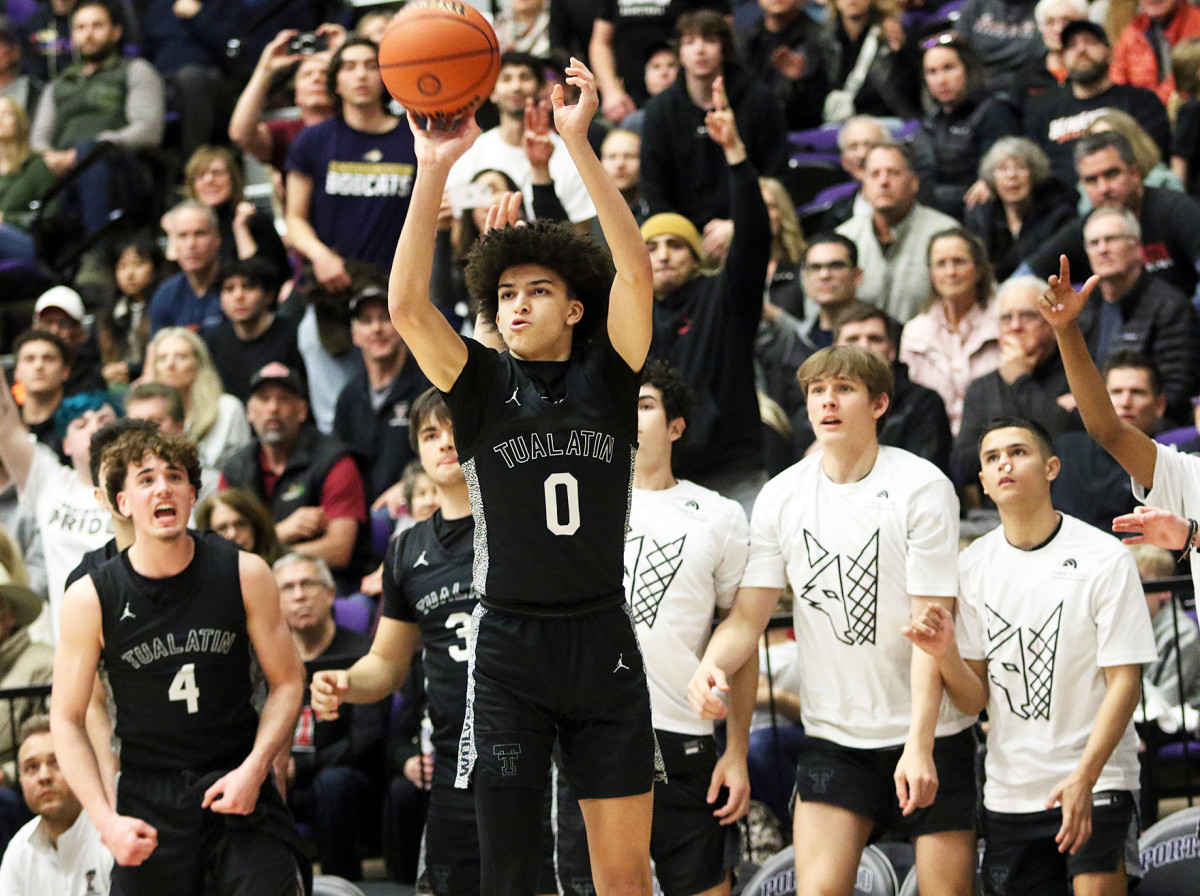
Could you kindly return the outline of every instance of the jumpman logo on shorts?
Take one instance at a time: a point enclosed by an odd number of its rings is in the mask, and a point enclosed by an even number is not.
[[[630,668],[623,663],[623,653],[619,655],[617,664],[613,671],[614,674],[623,669],[628,670]]]
[[[137,616],[131,611],[129,603],[127,602],[120,617],[119,616],[119,621],[122,621],[126,619],[133,619]]]
[[[515,389],[511,397],[504,404],[514,404],[518,407],[522,405],[517,396],[520,389]]]

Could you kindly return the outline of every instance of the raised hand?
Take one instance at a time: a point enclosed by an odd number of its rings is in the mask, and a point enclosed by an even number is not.
[[[528,160],[533,168],[546,168],[555,149],[550,136],[549,119],[549,106],[544,102],[538,102],[530,98],[526,104],[524,116],[524,129],[522,137],[522,146]]]
[[[296,37],[300,32],[295,29],[285,29],[277,34],[263,49],[258,64],[259,68],[272,76],[303,58],[298,54],[290,53],[287,47],[292,38]]]
[[[1066,255],[1061,255],[1059,274],[1048,277],[1049,290],[1040,297],[1039,302],[1042,315],[1055,330],[1059,330],[1073,323],[1081,312],[1099,281],[1098,275],[1092,275],[1087,281],[1080,292],[1076,292],[1071,285],[1069,265]]]
[[[786,77],[794,81],[799,79],[804,71],[805,59],[802,53],[785,46],[780,46],[771,54],[771,61],[774,68]]]
[[[504,192],[494,196],[488,208],[482,233],[486,233],[494,229],[500,229],[510,226],[517,226],[524,223],[523,214],[523,198],[521,192]]]
[[[1126,544],[1148,543],[1173,551],[1184,549],[1190,525],[1187,520],[1167,510],[1145,506],[1137,506],[1132,513],[1116,517],[1112,523],[1113,531],[1123,533],[1135,533],[1122,539]]]
[[[428,119],[425,126],[418,122],[417,117],[410,111],[408,115],[408,122],[414,137],[414,149],[419,164],[451,166],[471,147],[482,132],[472,115],[460,119],[447,128],[433,127],[434,122]]]
[[[705,115],[705,125],[709,137],[726,151],[727,155],[738,148],[744,150],[733,113],[729,105],[723,78],[719,77],[714,80],[712,98],[714,107]]]
[[[552,91],[551,100],[556,131],[564,140],[573,138],[586,140],[589,127],[599,106],[599,100],[594,74],[580,61],[573,56],[565,70],[566,83],[580,90],[580,98],[575,104],[567,105],[565,101],[565,95],[561,85],[556,85]]]

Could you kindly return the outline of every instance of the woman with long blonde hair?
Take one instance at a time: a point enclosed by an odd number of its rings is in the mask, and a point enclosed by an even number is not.
[[[205,466],[216,469],[225,453],[249,445],[251,434],[244,405],[235,397],[226,393],[207,347],[203,340],[192,331],[182,327],[168,327],[158,331],[151,341],[147,354],[146,368],[151,380],[177,388],[184,404],[186,433],[198,445],[201,463]]]

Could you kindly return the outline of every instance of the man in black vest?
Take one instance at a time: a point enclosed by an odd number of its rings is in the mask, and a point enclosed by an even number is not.
[[[83,0],[72,14],[71,43],[79,62],[60,73],[43,91],[32,123],[30,139],[33,150],[43,153],[45,163],[59,178],[71,171],[98,142],[107,142],[128,153],[159,146],[162,140],[165,93],[162,78],[150,63],[142,59],[124,57],[121,52],[123,31],[107,0]],[[93,165],[79,181],[76,191],[85,228],[91,233],[105,223],[109,207],[109,163]]]
[[[271,362],[252,376],[246,416],[256,435],[256,442],[232,455],[222,467],[222,487],[233,486],[244,488],[258,496],[273,514],[280,543],[290,549],[321,558],[336,572],[363,574],[369,565],[369,543],[363,481],[348,446],[307,424],[308,405],[299,373],[279,362]]]

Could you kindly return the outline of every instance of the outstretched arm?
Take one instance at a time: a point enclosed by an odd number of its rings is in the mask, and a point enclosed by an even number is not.
[[[242,763],[208,788],[202,802],[203,807],[221,813],[244,815],[254,811],[261,787],[275,759],[285,750],[293,736],[302,701],[305,681],[303,667],[281,612],[278,589],[272,571],[260,557],[242,552],[239,556],[239,574],[246,613],[247,634],[268,682],[269,692],[261,711],[255,741],[250,753]]]
[[[741,587],[738,591],[729,615],[715,630],[699,666],[688,685],[688,698],[692,707],[702,719],[724,718],[728,711],[724,695],[730,691],[730,677],[756,654],[758,641],[766,629],[781,592],[780,588]]]
[[[1148,490],[1152,488],[1157,454],[1156,445],[1145,433],[1119,418],[1110,400],[1102,377],[1091,358],[1077,319],[1099,281],[1099,276],[1092,275],[1079,293],[1072,288],[1068,260],[1063,254],[1060,258],[1059,274],[1048,277],[1050,288],[1040,299],[1042,315],[1053,327],[1072,394],[1087,430],[1133,479]]]
[[[293,29],[285,29],[277,34],[265,47],[246,86],[237,101],[228,126],[228,136],[238,147],[264,163],[269,163],[272,146],[271,133],[262,118],[273,78],[282,69],[297,62],[301,57],[288,52],[287,43],[300,32]]]
[[[633,370],[640,370],[649,350],[652,328],[653,285],[649,255],[637,224],[625,200],[605,171],[587,139],[587,131],[599,105],[594,75],[578,60],[573,58],[566,70],[567,82],[581,91],[579,102],[569,106],[564,104],[564,94],[561,84],[554,88],[552,99],[556,127],[593,201],[603,233],[612,255],[616,274],[610,294],[607,327],[611,344]]]
[[[412,658],[419,645],[419,631],[416,624],[383,617],[380,621],[369,652],[358,660],[347,670],[333,670],[317,672],[314,676],[311,688],[311,704],[318,718],[324,720],[337,718],[341,703],[372,703],[382,699],[400,687],[408,676]]]
[[[397,247],[389,280],[389,309],[392,321],[430,382],[443,391],[449,391],[468,360],[466,345],[430,299],[429,285],[432,272],[438,219],[448,176],[453,165],[482,133],[473,116],[461,121],[451,130],[423,130],[410,112],[408,120],[413,133],[418,167],[408,211]]]

